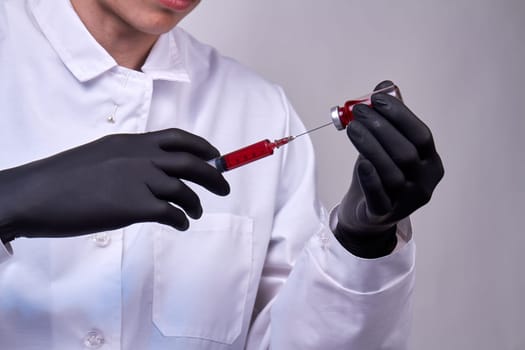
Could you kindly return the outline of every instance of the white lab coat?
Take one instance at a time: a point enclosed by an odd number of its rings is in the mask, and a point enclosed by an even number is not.
[[[218,197],[192,184],[201,199],[205,214],[184,233],[156,223],[137,224],[118,230],[65,239],[16,239],[12,244],[12,254],[0,246],[0,349],[182,349],[187,350],[406,349],[410,323],[410,297],[413,285],[414,249],[408,225],[400,225],[398,234],[407,243],[388,256],[370,261],[350,255],[333,237],[315,191],[315,168],[312,145],[305,136],[265,159],[226,174],[232,190],[227,198]],[[113,133],[137,133],[175,127],[203,136],[224,153],[266,138],[278,138],[299,133],[304,128],[280,88],[261,79],[257,75],[192,38],[179,28],[160,37],[140,73],[119,66],[87,32],[67,0],[0,0],[0,169],[17,166]]]

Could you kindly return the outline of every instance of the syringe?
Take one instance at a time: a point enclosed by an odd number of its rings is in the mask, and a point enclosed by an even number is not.
[[[296,137],[291,136],[272,141],[266,139],[213,159],[207,162],[221,172],[228,171],[255,161],[273,154],[274,150],[292,141]]]
[[[316,130],[329,125],[333,123],[331,122],[315,128],[314,128],[295,136],[290,136],[272,141],[266,139],[221,156],[215,158],[207,162],[221,172],[228,171],[255,161],[273,154],[275,149],[285,145],[299,137]]]
[[[266,139],[213,159],[207,162],[221,172],[229,171],[273,154],[275,149],[283,146],[294,140],[298,137],[325,127],[329,125],[333,125],[339,130],[343,130],[353,119],[353,106],[357,104],[362,103],[371,106],[371,96],[376,93],[383,92],[401,99],[401,95],[397,86],[393,85],[378,90],[356,99],[345,102],[343,107],[336,106],[331,108],[331,114],[332,120],[328,123],[322,125],[306,131],[295,136],[290,136],[272,141]]]

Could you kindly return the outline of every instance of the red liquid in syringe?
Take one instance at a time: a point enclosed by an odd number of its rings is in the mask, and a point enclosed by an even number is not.
[[[292,141],[295,137],[289,137],[283,138],[272,142],[266,139],[232,152],[226,154],[211,160],[208,163],[222,172],[230,170],[255,161],[273,154],[274,150]]]

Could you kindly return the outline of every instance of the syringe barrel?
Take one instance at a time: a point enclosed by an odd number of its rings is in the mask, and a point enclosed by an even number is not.
[[[401,100],[402,100],[401,93],[399,89],[396,85],[392,85],[387,87],[383,88],[366,95],[360,98],[353,100],[346,101],[342,107],[338,106],[332,107],[330,111],[332,121],[337,130],[341,130],[345,129],[350,122],[354,119],[353,112],[353,107],[357,104],[363,103],[371,107],[371,95],[382,92],[393,96]]]
[[[276,145],[267,139],[266,139],[250,145],[208,161],[208,163],[216,168],[222,173],[255,161],[273,154]]]

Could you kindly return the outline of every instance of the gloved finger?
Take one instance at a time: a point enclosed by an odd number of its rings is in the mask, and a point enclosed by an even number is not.
[[[374,91],[380,90],[390,86],[394,86],[394,83],[392,81],[388,80],[385,80],[376,85],[376,88],[375,86]]]
[[[216,157],[220,155],[218,150],[202,137],[196,135],[180,129],[176,129],[172,128],[150,133],[147,135],[155,141],[163,150],[168,151],[186,152],[191,153],[203,159],[208,160]]]
[[[444,168],[441,159],[437,153],[434,157],[426,160],[422,162],[422,166],[415,171],[416,175],[410,181],[416,186],[417,186],[427,195],[429,200],[432,193],[438,184],[444,176]]]
[[[355,119],[362,123],[376,138],[397,166],[402,170],[409,172],[415,167],[418,166],[420,161],[418,152],[414,145],[402,134],[386,119],[380,113],[365,105],[361,104],[354,107],[354,115]]]
[[[409,109],[401,101],[394,97],[383,93],[373,94],[371,99],[373,107],[386,118],[415,146],[421,159],[425,159],[432,156],[436,153],[433,138],[429,128]]]
[[[400,209],[403,208],[407,211],[405,216],[416,210],[424,205],[430,201],[432,194],[433,188],[423,186],[419,183],[409,182],[406,187],[406,198],[400,201]]]
[[[370,161],[377,172],[382,182],[387,189],[393,193],[402,188],[405,182],[405,177],[402,171],[397,166],[375,137],[372,134],[360,121],[354,120],[347,128],[347,132],[348,136],[358,151],[362,156]]]
[[[153,160],[154,164],[161,169],[168,175],[174,177],[188,180],[202,186],[211,192],[221,196],[225,196],[231,191],[228,183],[220,172],[216,169],[208,164],[200,158],[193,154],[184,152],[178,152],[176,153],[170,153],[162,157],[158,157]]]
[[[436,187],[437,185],[441,180],[444,176],[445,172],[444,166],[441,158],[437,152],[436,152],[435,156],[430,160],[429,159],[431,171],[433,175],[433,187]]]
[[[178,230],[183,231],[187,230],[189,226],[189,222],[186,216],[183,211],[179,209],[167,202],[159,200],[155,208],[155,215],[151,219],[156,222],[167,225],[171,226]]]
[[[185,184],[179,179],[167,176],[167,175],[159,170],[159,175],[147,181],[147,185],[151,192],[156,198],[173,203],[180,207],[185,211],[187,215],[194,219],[200,218],[202,214],[202,208],[199,197]]]
[[[357,170],[362,191],[366,199],[367,207],[371,214],[378,215],[378,216],[388,214],[392,209],[392,203],[384,188],[380,178],[372,164],[367,159],[361,159],[357,165]]]

